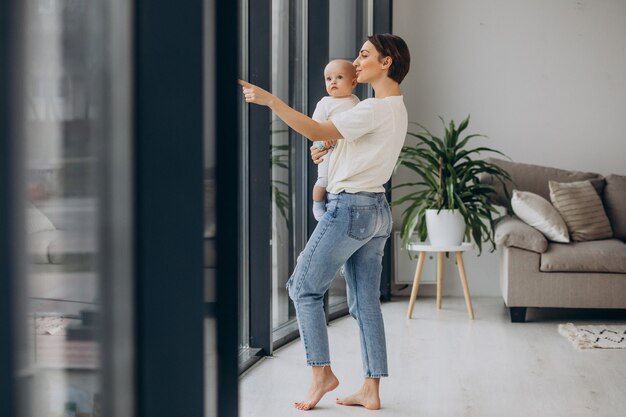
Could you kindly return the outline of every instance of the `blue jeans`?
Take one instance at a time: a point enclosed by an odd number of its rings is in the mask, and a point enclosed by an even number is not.
[[[311,366],[330,365],[330,359],[326,324],[323,306],[323,297],[340,267],[345,264],[345,276],[350,315],[356,319],[360,332],[361,352],[365,377],[376,378],[388,376],[386,347],[383,318],[380,306],[380,280],[382,269],[383,249],[391,231],[391,212],[384,193],[361,192],[354,194],[328,194],[327,209],[299,257],[293,273],[287,283],[287,288],[295,306],[301,338],[305,347],[307,364]]]

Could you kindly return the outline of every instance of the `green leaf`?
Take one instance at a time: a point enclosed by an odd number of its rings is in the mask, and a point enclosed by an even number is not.
[[[470,115],[457,124],[452,120],[447,122],[439,116],[443,127],[443,135],[435,135],[422,125],[414,122],[409,123],[420,128],[421,132],[408,132],[407,137],[412,138],[402,150],[396,167],[405,166],[414,178],[402,184],[395,185],[391,188],[415,189],[416,190],[393,201],[392,205],[409,205],[402,214],[401,236],[408,240],[413,233],[417,233],[420,239],[426,239],[425,213],[426,209],[458,209],[464,217],[467,225],[466,237],[474,240],[480,252],[482,248],[482,243],[489,242],[495,250],[493,226],[493,218],[498,212],[489,199],[496,191],[495,184],[498,183],[504,187],[504,192],[510,202],[508,187],[511,181],[511,175],[501,168],[484,160],[473,158],[484,153],[493,153],[509,158],[500,151],[484,146],[471,146],[473,138],[486,136],[479,134],[468,134],[461,139],[461,134],[469,127]],[[490,179],[490,183],[480,183],[481,177]]]

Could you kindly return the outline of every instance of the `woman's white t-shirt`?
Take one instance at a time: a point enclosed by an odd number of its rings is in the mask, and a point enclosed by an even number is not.
[[[329,162],[328,182],[327,191],[331,193],[339,193],[343,191],[353,193],[364,191],[369,192],[384,192],[383,185],[390,179],[406,137],[408,126],[408,117],[402,96],[391,96],[381,99],[371,98],[362,101],[350,110],[334,115],[330,119],[344,139],[338,141]]]

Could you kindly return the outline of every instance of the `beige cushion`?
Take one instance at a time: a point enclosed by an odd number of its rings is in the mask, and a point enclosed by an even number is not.
[[[568,230],[567,226],[558,211],[544,198],[534,193],[516,190],[513,190],[513,194],[511,203],[514,212],[522,221],[536,229],[542,233],[551,241],[566,243],[570,241]]]
[[[515,247],[539,253],[545,252],[548,246],[548,242],[543,234],[514,216],[503,216],[498,222],[495,227],[495,240],[496,244],[508,247]]]
[[[606,179],[606,186],[604,192],[604,206],[612,228],[615,237],[620,239],[626,242],[626,176],[610,175]]]
[[[626,273],[626,244],[616,239],[610,239],[587,242],[580,242],[567,244],[551,243],[546,252],[541,255],[541,259],[540,270],[546,272],[592,272],[615,273]]]
[[[550,197],[553,204],[563,218],[568,227],[571,240],[576,241],[588,241],[600,239],[604,239],[612,237],[612,232],[610,224],[603,207],[602,202],[591,183],[587,180],[578,182],[564,183],[549,181]]]

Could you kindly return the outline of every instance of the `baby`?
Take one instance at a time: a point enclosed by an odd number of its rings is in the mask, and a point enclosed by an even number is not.
[[[351,93],[357,85],[356,72],[352,63],[347,60],[337,59],[329,62],[324,70],[324,77],[328,96],[323,97],[317,104],[311,119],[321,122],[327,120],[333,115],[348,110],[358,104],[360,99]],[[313,144],[321,149],[325,148],[329,148],[328,152],[325,156],[323,161],[318,165],[318,177],[313,190],[313,212],[315,219],[319,221],[326,211],[325,207],[326,199],[326,188],[328,184],[328,168],[332,152],[332,148],[337,141],[318,141]]]

